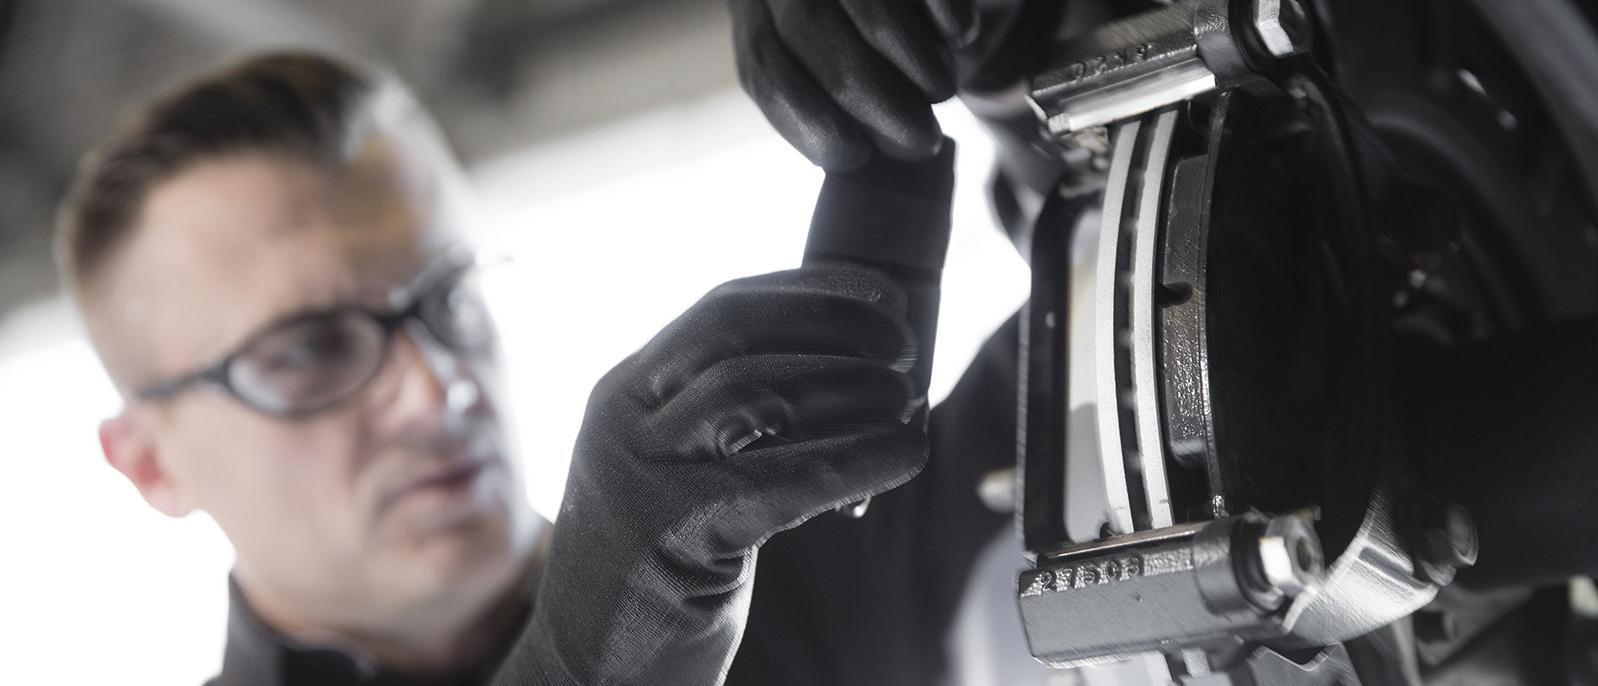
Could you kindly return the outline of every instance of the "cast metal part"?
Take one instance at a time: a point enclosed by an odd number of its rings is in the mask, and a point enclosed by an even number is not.
[[[1309,50],[1311,37],[1309,20],[1303,8],[1294,0],[1254,0],[1252,8],[1252,19],[1257,33],[1268,52],[1274,57],[1283,58],[1305,53]]]
[[[1412,614],[1433,600],[1439,587],[1417,573],[1415,559],[1408,551],[1398,517],[1398,476],[1390,467],[1382,475],[1371,497],[1366,516],[1353,540],[1329,567],[1317,592],[1300,596],[1287,611],[1287,620],[1293,627],[1292,635],[1281,644],[1296,647],[1324,646],[1360,636]]]
[[[1329,646],[1302,662],[1297,662],[1270,648],[1260,647],[1236,664],[1218,670],[1202,669],[1199,674],[1190,668],[1189,675],[1182,680],[1183,686],[1277,686],[1287,684],[1298,686],[1356,686],[1361,683],[1346,649],[1341,646]]]
[[[1281,589],[1285,593],[1294,597],[1317,581],[1323,569],[1324,562],[1320,547],[1311,526],[1300,517],[1282,517],[1272,521],[1259,541],[1259,556],[1264,576],[1273,588]]]
[[[1210,517],[1221,518],[1230,513],[1224,495],[1229,485],[1218,464],[1209,370],[1207,289],[1209,226],[1207,210],[1212,189],[1207,160],[1201,157],[1176,161],[1172,171],[1170,208],[1162,228],[1161,282],[1174,298],[1158,310],[1166,440],[1171,460],[1181,468],[1206,471],[1212,494],[1208,506]]]
[[[1019,602],[1031,651],[1043,662],[1057,666],[1079,665],[1129,653],[1172,648],[1225,648],[1240,640],[1262,640],[1279,637],[1291,630],[1289,615],[1281,611],[1291,599],[1312,593],[1320,578],[1320,543],[1309,526],[1294,514],[1270,520],[1256,513],[1114,540],[1100,544],[1076,547],[1045,556],[1037,568],[1021,572]],[[1265,555],[1285,542],[1296,550],[1282,569]]]
[[[1360,636],[1407,616],[1430,601],[1437,591],[1436,578],[1416,568],[1419,560],[1462,565],[1471,551],[1468,520],[1452,509],[1440,510],[1439,522],[1409,535],[1398,512],[1400,475],[1391,469],[1380,474],[1357,532],[1328,569],[1314,528],[1298,515],[1266,521],[1254,514],[1173,525],[1166,480],[1164,425],[1178,425],[1183,406],[1201,416],[1193,430],[1212,443],[1207,421],[1210,398],[1201,383],[1183,403],[1153,381],[1169,382],[1196,359],[1195,379],[1204,378],[1203,326],[1169,329],[1155,288],[1176,282],[1203,285],[1208,232],[1202,216],[1187,217],[1169,197],[1183,190],[1170,181],[1186,165],[1215,164],[1204,156],[1176,159],[1171,148],[1180,113],[1169,108],[1117,127],[1101,228],[1094,325],[1101,459],[1109,501],[1107,540],[1039,552],[1035,569],[1023,571],[1017,585],[1023,622],[1033,654],[1047,664],[1072,666],[1151,651],[1201,656],[1261,643],[1278,648],[1323,648]],[[1174,355],[1169,336],[1185,336],[1185,345],[1198,348],[1198,357]],[[1202,465],[1213,450],[1200,445],[1186,455]],[[1152,254],[1162,244],[1163,271],[1156,282]],[[1188,312],[1189,325],[1204,321],[1201,307]],[[1213,515],[1222,516],[1225,503],[1214,503]],[[1186,272],[1184,279],[1171,280],[1172,271]],[[1319,684],[1317,670],[1304,681]],[[1176,240],[1163,232],[1185,230]],[[1155,513],[1168,518],[1155,526]]]
[[[1063,55],[1031,82],[1030,101],[1052,134],[1062,139],[1083,130],[1125,120],[1218,89],[1233,87],[1256,72],[1254,65],[1307,53],[1312,35],[1308,15],[1296,0],[1252,0],[1248,26],[1233,26],[1230,0],[1181,0],[1167,6],[1105,25],[1066,46]]]

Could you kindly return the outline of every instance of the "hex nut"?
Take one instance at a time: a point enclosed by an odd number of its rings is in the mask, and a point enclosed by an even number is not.
[[[1311,30],[1308,16],[1297,0],[1253,0],[1253,23],[1258,36],[1271,55],[1278,58],[1285,58],[1307,53],[1311,45]]]
[[[1324,570],[1323,554],[1319,541],[1310,525],[1300,517],[1290,515],[1271,519],[1259,541],[1259,556],[1264,578],[1275,589],[1288,598],[1295,597],[1311,586],[1319,582]]]

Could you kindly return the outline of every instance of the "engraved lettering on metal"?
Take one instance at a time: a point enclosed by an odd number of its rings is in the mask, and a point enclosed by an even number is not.
[[[1069,41],[1058,61],[1033,80],[1028,95],[1053,135],[1064,138],[1076,132],[1124,121],[1216,88],[1219,81],[1200,55],[1195,31],[1194,6],[1187,2],[1132,16],[1103,26]]]
[[[1023,597],[1031,597],[1041,595],[1046,588],[1051,588],[1054,582],[1054,573],[1051,571],[1042,571],[1032,577],[1030,582],[1020,595]]]
[[[1133,47],[1120,50],[1074,62],[1065,69],[1065,83],[1069,84],[1077,82],[1085,78],[1103,75],[1147,60],[1156,48],[1152,43],[1144,43]]]
[[[1090,585],[1095,585],[1101,582],[1099,570],[1095,567],[1090,565],[1081,568],[1079,572],[1079,583],[1084,587]]]
[[[1070,589],[1078,583],[1078,576],[1074,568],[1066,568],[1068,569],[1057,570],[1055,578],[1056,580],[1053,589],[1057,591]]]
[[[1174,554],[1180,551],[1155,551],[1149,554],[1139,553],[1087,561],[1052,569],[1034,570],[1025,579],[1021,597],[1032,597],[1078,589],[1107,585],[1142,577],[1187,570],[1192,568],[1190,555],[1185,566],[1181,562],[1182,556]]]
[[[1190,548],[1183,547],[1179,549],[1152,551],[1144,555],[1141,560],[1144,575],[1149,576],[1189,571],[1195,568],[1195,561]]]

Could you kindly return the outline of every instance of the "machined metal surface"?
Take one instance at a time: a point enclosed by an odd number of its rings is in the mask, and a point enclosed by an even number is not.
[[[1300,517],[1283,517],[1272,521],[1259,541],[1259,555],[1265,579],[1275,588],[1290,596],[1296,596],[1318,580],[1324,569],[1323,553],[1310,525]]]
[[[1302,662],[1295,661],[1269,648],[1258,648],[1245,659],[1227,669],[1200,674],[1190,674],[1179,682],[1184,686],[1358,686],[1362,683],[1355,671],[1347,651],[1341,646],[1329,646]]]
[[[1340,140],[1339,126],[1287,94],[1301,92],[1249,71],[1266,61],[1307,51],[1310,24],[1296,0],[1187,0],[1102,28],[1074,46],[1056,68],[1033,82],[1033,98],[1051,131],[1063,139],[1108,123],[1111,145],[1095,263],[1092,356],[1099,461],[1107,500],[1103,541],[1032,550],[1037,566],[1019,577],[1018,598],[1031,651],[1049,665],[1076,665],[1153,651],[1183,657],[1171,667],[1179,677],[1224,677],[1224,683],[1270,683],[1276,674],[1306,683],[1348,683],[1347,659],[1335,646],[1403,618],[1432,599],[1441,577],[1473,552],[1464,518],[1443,510],[1441,522],[1416,535],[1396,509],[1402,481],[1397,472],[1375,477],[1373,452],[1338,451],[1365,442],[1328,440],[1317,398],[1358,399],[1347,375],[1293,376],[1294,364],[1343,363],[1361,354],[1312,345],[1281,356],[1266,333],[1278,325],[1322,325],[1324,301],[1293,300],[1282,279],[1306,278],[1305,295],[1339,294],[1340,270],[1360,263],[1340,252],[1312,269],[1256,269],[1261,251],[1247,252],[1257,238],[1293,261],[1360,229],[1336,224],[1319,202],[1294,202],[1284,193],[1333,173],[1336,154],[1312,146]],[[1319,489],[1302,462],[1346,455],[1350,489]],[[1308,663],[1296,662],[1263,647],[1323,650]],[[1217,87],[1229,90],[1191,105],[1183,102]],[[1318,535],[1336,542],[1331,565]],[[1255,509],[1303,512],[1267,519]],[[1312,526],[1323,507],[1336,516]],[[1291,300],[1303,314],[1280,309]],[[1268,180],[1254,188],[1251,174]]]
[[[1062,560],[1085,555],[1102,554],[1122,548],[1129,548],[1190,538],[1209,522],[1193,522],[1165,528],[1145,530],[1105,540],[1070,545],[1057,550],[1041,554],[1039,559]]]
[[[1114,135],[1114,146],[1103,203],[1097,266],[1093,340],[1097,407],[1096,411],[1104,487],[1108,502],[1107,525],[1112,532],[1124,534],[1135,530],[1124,453],[1124,441],[1121,406],[1122,390],[1126,387],[1118,376],[1117,356],[1124,347],[1118,339],[1126,315],[1126,300],[1122,293],[1128,255],[1122,237],[1129,179],[1133,177],[1135,144],[1144,123],[1133,121],[1118,127]]]
[[[1267,526],[1257,513],[1226,517],[1226,501],[1203,502],[1203,493],[1185,492],[1187,524],[1154,524],[1154,513],[1170,508],[1167,476],[1181,472],[1190,490],[1196,473],[1208,473],[1217,499],[1221,493],[1214,470],[1216,436],[1209,413],[1205,288],[1214,266],[1204,259],[1217,231],[1238,231],[1239,226],[1208,226],[1215,219],[1206,201],[1216,165],[1240,144],[1198,146],[1191,129],[1179,147],[1173,136],[1183,124],[1182,114],[1169,110],[1118,126],[1101,221],[1093,338],[1100,458],[1111,503],[1107,540],[1037,552],[1037,566],[1019,578],[1019,600],[1031,650],[1044,662],[1070,665],[1151,651],[1193,650],[1218,654],[1259,643],[1280,648],[1319,648],[1350,640],[1406,616],[1429,601],[1438,586],[1431,577],[1417,574],[1415,539],[1394,507],[1412,497],[1399,494],[1400,478],[1389,472],[1369,500],[1357,532],[1328,568],[1316,529],[1302,515],[1278,517]],[[1429,527],[1431,557],[1446,563],[1469,553],[1460,518],[1440,509],[1438,525]],[[1230,130],[1218,123],[1230,112],[1225,94],[1213,106],[1212,142]],[[1220,537],[1214,531],[1240,522],[1259,522]],[[1256,157],[1235,156],[1232,166],[1252,164]],[[1165,446],[1186,442],[1169,456]],[[1300,675],[1314,683],[1320,672]]]
[[[1062,57],[1033,80],[1030,97],[1051,133],[1062,137],[1072,133],[1125,120],[1215,89],[1221,81],[1201,56],[1194,23],[1195,3],[1187,0],[1103,26],[1067,46]]]
[[[1284,58],[1308,52],[1310,45],[1310,24],[1307,14],[1297,0],[1253,0],[1252,19],[1256,32],[1267,50],[1275,57]]]
[[[1155,116],[1148,144],[1144,172],[1140,181],[1134,227],[1130,293],[1130,318],[1133,409],[1138,448],[1137,461],[1141,468],[1143,495],[1151,529],[1173,525],[1173,514],[1166,470],[1165,439],[1162,422],[1156,313],[1159,234],[1170,151],[1179,111],[1171,109]]]
[[[1111,505],[1106,517],[1112,532],[1128,534],[1139,529],[1166,528],[1175,522],[1165,467],[1165,441],[1160,414],[1159,339],[1155,317],[1159,270],[1160,220],[1171,145],[1178,115],[1175,109],[1118,127],[1101,217],[1093,335],[1100,458],[1103,463],[1104,486]]]
[[[1018,580],[1020,609],[1032,654],[1049,664],[1067,666],[1144,651],[1176,648],[1224,648],[1239,640],[1264,640],[1284,635],[1292,627],[1281,609],[1285,600],[1312,591],[1316,582],[1310,569],[1300,583],[1280,584],[1272,580],[1258,551],[1268,531],[1308,532],[1304,543],[1319,553],[1319,544],[1309,528],[1295,529],[1290,523],[1269,521],[1256,514],[1213,521],[1198,529],[1184,528],[1183,535],[1128,547],[1111,540],[1098,551],[1080,551],[1074,556],[1050,560],[1033,569],[1023,571]]]
[[[1064,135],[1110,124],[1214,90],[1218,83],[1216,75],[1199,59],[1191,57],[1124,81],[1106,85],[1088,93],[1059,100],[1057,104],[1058,113],[1048,117],[1046,124],[1053,134]]]
[[[1216,90],[1233,87],[1254,73],[1253,65],[1304,55],[1311,47],[1312,27],[1310,18],[1298,0],[1182,0],[1099,27],[1066,45],[1060,57],[1031,82],[1030,100],[1052,135],[1063,139],[1074,133],[1119,122]],[[1237,17],[1243,23],[1233,24],[1233,3],[1249,3]]]
[[[1155,318],[1160,220],[1171,145],[1179,114],[1174,108],[1118,127],[1101,222],[1094,327],[1097,420],[1106,490],[1110,497],[1109,526],[1114,533],[1126,534],[1141,529],[1170,527],[1174,522],[1166,471],[1157,354],[1158,344]]]
[[[1388,470],[1378,483],[1365,518],[1354,539],[1329,567],[1320,586],[1315,592],[1302,595],[1288,608],[1287,621],[1294,627],[1287,644],[1297,646],[1318,646],[1327,645],[1362,635],[1407,616],[1431,602],[1438,592],[1438,586],[1417,576],[1413,557],[1407,550],[1397,511],[1400,506],[1397,475]]]

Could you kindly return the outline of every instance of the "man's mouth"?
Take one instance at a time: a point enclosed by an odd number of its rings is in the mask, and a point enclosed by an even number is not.
[[[385,500],[382,509],[386,510],[403,503],[409,506],[444,506],[471,499],[482,476],[496,461],[490,458],[473,458],[452,462],[447,466],[391,492]]]
[[[447,489],[459,487],[470,483],[487,465],[487,460],[472,460],[450,468],[434,476],[421,480],[409,488],[423,490],[433,488],[440,488]]]

